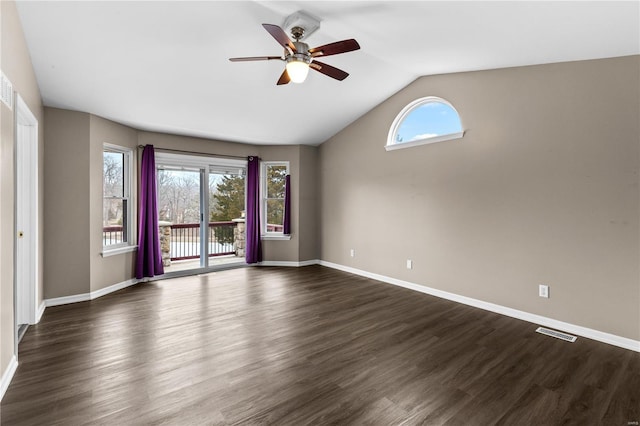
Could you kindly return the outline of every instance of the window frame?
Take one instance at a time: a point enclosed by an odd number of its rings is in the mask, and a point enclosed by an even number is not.
[[[267,232],[267,204],[268,200],[279,199],[281,198],[267,198],[267,167],[272,166],[286,166],[286,174],[284,175],[290,174],[290,161],[262,161],[260,167],[260,232],[262,240],[291,240],[291,235],[286,235],[282,232]]]
[[[132,187],[133,179],[133,149],[126,147],[109,143],[103,143],[102,156],[103,163],[102,174],[102,217],[101,224],[104,229],[104,203],[107,198],[104,193],[104,156],[106,152],[123,154],[123,197],[108,197],[111,199],[119,199],[126,200],[126,222],[122,224],[126,232],[126,241],[120,243],[108,245],[104,245],[104,238],[103,231],[101,228],[102,248],[101,256],[105,257],[133,251],[137,248],[135,240],[135,221],[132,219],[135,214],[135,205],[134,192]]]
[[[384,150],[389,151],[407,148],[451,140],[462,138],[465,133],[460,115],[456,108],[449,102],[442,98],[434,96],[430,96],[417,99],[406,105],[396,117],[391,125]],[[396,141],[395,137],[400,127],[406,118],[416,109],[430,103],[440,103],[449,106],[456,113],[460,123],[461,131],[448,134],[418,139],[413,141],[401,142]]]

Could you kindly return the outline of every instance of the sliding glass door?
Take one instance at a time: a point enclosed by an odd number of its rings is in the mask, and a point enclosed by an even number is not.
[[[200,169],[186,168],[168,164],[159,164],[157,169],[158,208],[159,228],[165,272],[202,267],[201,256],[202,258],[200,227],[201,229],[201,173]]]
[[[244,231],[245,177],[246,161],[159,153],[156,157],[158,196],[159,229],[165,273],[206,268],[236,263],[244,263]]]

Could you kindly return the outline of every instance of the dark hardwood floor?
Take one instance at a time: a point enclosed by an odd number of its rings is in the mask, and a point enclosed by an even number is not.
[[[640,354],[579,337],[573,344],[535,333],[536,325],[319,266],[301,268],[244,268],[138,285],[89,302],[48,308],[40,324],[30,327],[20,346],[20,365],[1,405],[2,425],[147,425],[307,424],[440,425],[628,425],[640,421]]]

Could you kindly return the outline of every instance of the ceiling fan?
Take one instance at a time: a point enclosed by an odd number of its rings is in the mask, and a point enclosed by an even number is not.
[[[309,68],[313,69],[325,75],[341,81],[345,79],[349,74],[342,70],[316,60],[315,58],[339,54],[360,49],[359,45],[355,39],[344,40],[312,48],[300,40],[304,37],[304,28],[295,25],[290,31],[295,41],[292,41],[281,27],[271,24],[262,24],[266,31],[285,49],[283,56],[269,56],[251,57],[229,58],[231,62],[278,60],[286,62],[286,66],[276,85],[282,85],[290,82],[301,83],[306,79]]]

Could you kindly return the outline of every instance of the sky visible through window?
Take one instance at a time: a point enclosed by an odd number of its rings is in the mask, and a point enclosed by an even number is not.
[[[431,137],[455,133],[462,131],[461,124],[458,115],[454,109],[446,104],[438,102],[429,102],[412,110],[404,119],[398,129],[396,136],[396,142],[408,142]]]
[[[182,170],[175,170],[160,168],[165,175],[175,179],[181,179],[192,182],[197,185],[199,185],[199,172],[195,171],[195,170],[191,173],[186,173]],[[209,184],[213,187],[222,181],[224,175],[219,173],[213,173],[213,172],[209,174]]]

